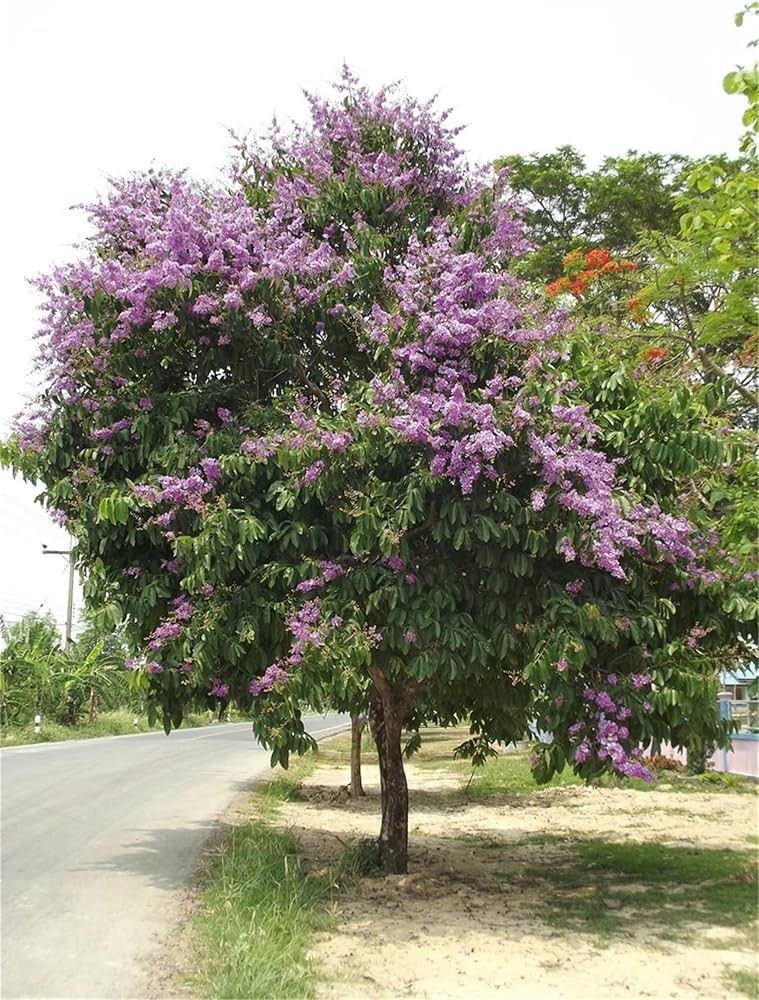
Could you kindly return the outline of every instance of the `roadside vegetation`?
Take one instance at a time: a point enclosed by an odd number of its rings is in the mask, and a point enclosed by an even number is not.
[[[67,650],[62,644],[60,634],[51,616],[31,612],[9,627],[0,618],[0,746],[11,746],[162,730],[162,721],[147,712],[143,677],[124,668],[129,652],[121,627],[106,627],[90,619]],[[182,725],[188,728],[228,719],[240,721],[240,715],[218,699],[210,698],[191,707],[184,717]],[[40,731],[35,733],[35,718],[38,714],[41,719]]]
[[[161,723],[157,721],[151,726],[145,714],[137,715],[127,709],[117,709],[101,713],[92,724],[86,721],[75,727],[43,719],[39,733],[35,732],[34,722],[28,722],[23,725],[3,726],[0,732],[0,746],[8,747],[32,744],[96,738],[108,736],[125,735],[153,732],[164,732]],[[182,725],[183,729],[194,728],[227,721],[237,722],[244,721],[237,713],[230,713],[229,719],[220,720],[210,712],[189,713],[184,719]]]
[[[302,998],[312,996],[318,971],[308,954],[313,933],[329,929],[341,889],[356,876],[359,853],[348,848],[338,864],[312,867],[303,860],[295,834],[281,826],[283,805],[298,798],[300,784],[313,770],[317,759],[312,753],[298,761],[291,770],[264,784],[252,797],[247,807],[253,819],[230,829],[219,847],[208,857],[197,912],[192,922],[193,953],[201,956],[198,966],[189,977],[190,987],[203,998]]]

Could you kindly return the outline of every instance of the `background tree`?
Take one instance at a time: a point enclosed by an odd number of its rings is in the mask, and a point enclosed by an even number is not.
[[[113,709],[135,705],[135,699],[130,690],[129,677],[123,669],[127,649],[119,628],[110,627],[105,631],[92,621],[88,622],[67,651],[63,650],[58,629],[50,614],[28,612],[20,621],[9,626],[1,624],[4,647],[0,653],[0,689],[3,723],[18,724],[29,722],[37,712],[47,719],[74,726],[79,723],[82,714],[86,709],[89,723],[94,722],[100,708]]]
[[[632,150],[624,157],[607,157],[596,170],[589,168],[584,156],[571,146],[564,146],[549,154],[509,155],[499,159],[498,164],[508,169],[511,188],[524,200],[526,225],[534,244],[533,250],[524,257],[518,268],[528,278],[547,284],[562,275],[564,258],[574,250],[585,251],[598,247],[606,248],[616,256],[628,254],[645,232],[677,233],[680,218],[674,201],[694,163],[688,158],[677,154],[641,153]]]
[[[90,597],[122,608],[140,655],[130,662],[169,731],[201,692],[251,706],[255,729],[280,764],[313,744],[301,724],[301,706],[368,685],[382,784],[381,862],[387,872],[406,870],[409,803],[402,757],[404,727],[417,734],[423,722],[470,722],[471,736],[461,751],[482,760],[493,742],[519,738],[531,717],[554,734],[535,754],[534,772],[541,781],[568,764],[588,780],[605,772],[648,777],[638,757],[653,738],[683,743],[694,728],[724,739],[720,723],[709,714],[715,663],[749,605],[744,597],[725,614],[729,570],[688,493],[689,472],[698,462],[723,460],[724,444],[686,387],[657,427],[666,448],[644,460],[640,434],[655,413],[635,379],[595,370],[592,354],[566,339],[564,316],[512,270],[529,243],[503,176],[470,174],[443,117],[389,90],[372,94],[346,74],[333,101],[310,98],[311,122],[260,147],[243,146],[225,187],[201,186],[178,174],[150,174],[115,183],[109,197],[91,209],[95,230],[88,257],[42,280],[48,313],[41,360],[48,384],[4,452],[12,466],[46,484],[45,501],[67,515]]]
[[[56,660],[60,653],[60,636],[55,622],[50,614],[41,615],[35,612],[29,612],[19,621],[10,625],[0,619],[0,632],[5,647],[0,652],[0,713],[4,724],[30,720],[37,712],[48,709],[56,700],[55,684],[53,679]]]

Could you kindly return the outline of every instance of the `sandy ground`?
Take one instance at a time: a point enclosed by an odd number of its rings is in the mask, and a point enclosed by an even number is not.
[[[569,896],[587,895],[593,906],[614,908],[625,919],[623,928],[602,936],[556,914],[556,897],[546,910],[547,881],[540,875],[566,861],[573,839],[598,838],[607,841],[654,841],[672,847],[730,848],[746,852],[757,829],[756,798],[752,795],[651,792],[573,787],[474,801],[458,796],[459,777],[450,773],[407,766],[411,798],[409,875],[366,878],[335,893],[336,928],[316,939],[312,954],[327,979],[319,990],[320,1000],[352,1000],[357,997],[498,1000],[615,1000],[619,997],[706,1000],[742,996],[725,983],[724,969],[756,969],[751,936],[743,929],[703,924],[668,926],[667,914],[634,907],[635,885],[625,885],[631,904],[598,894],[593,884],[567,891]],[[304,801],[285,803],[280,817],[298,836],[307,862],[321,866],[340,854],[352,837],[376,837],[379,824],[378,774],[374,768],[364,766],[365,799],[352,804],[344,788],[345,767],[322,766],[303,784]],[[540,841],[546,836],[564,838],[560,843]]]

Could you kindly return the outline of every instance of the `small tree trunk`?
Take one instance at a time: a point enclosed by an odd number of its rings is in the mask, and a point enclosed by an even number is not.
[[[79,707],[76,701],[68,695],[66,698],[66,717],[69,725],[75,728],[78,724],[79,712]]]
[[[405,874],[407,870],[408,840],[408,792],[401,747],[401,738],[407,703],[408,693],[396,691],[378,671],[376,676],[381,679],[379,686],[373,672],[375,687],[372,698],[370,717],[372,732],[377,745],[380,771],[382,795],[382,821],[379,842],[379,859],[382,869],[389,874]]]
[[[92,686],[90,689],[89,701],[88,724],[91,725],[96,721],[98,712],[97,694]]]
[[[351,714],[351,774],[350,789],[352,797],[357,798],[365,795],[362,784],[361,763],[361,743],[364,723],[360,721],[360,716],[356,714]]]
[[[690,773],[695,775],[704,774],[711,757],[716,749],[716,744],[713,742],[703,742],[699,745],[692,744],[687,747],[687,768]]]

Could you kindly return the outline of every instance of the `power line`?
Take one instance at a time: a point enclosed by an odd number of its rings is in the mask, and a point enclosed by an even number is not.
[[[39,510],[41,509],[40,505],[34,502],[27,504],[19,500],[9,492],[5,492],[0,493],[0,500],[10,503],[25,511],[32,510]]]
[[[19,622],[23,621],[26,615],[7,615],[0,611],[0,618],[4,621],[9,622],[13,625],[17,625]],[[65,625],[67,622],[60,622],[53,619],[53,625]]]
[[[39,535],[35,538],[31,533],[26,531],[21,528],[11,527],[9,525],[8,531],[13,534],[14,537],[19,538],[36,545],[39,545]]]
[[[13,518],[36,531],[51,529],[52,530],[60,530],[60,526],[56,525],[49,516],[40,512],[38,520],[26,513],[20,513],[0,503],[0,513],[7,517]]]
[[[10,613],[15,614],[15,613],[24,614],[30,611],[38,611],[45,605],[34,602],[25,603],[21,602],[12,602],[4,599],[0,599],[0,610],[6,610]]]
[[[25,514],[34,513],[43,516],[50,516],[45,513],[46,508],[35,502],[25,503],[22,502],[7,492],[2,492],[0,495],[0,501],[11,504],[16,507]]]

